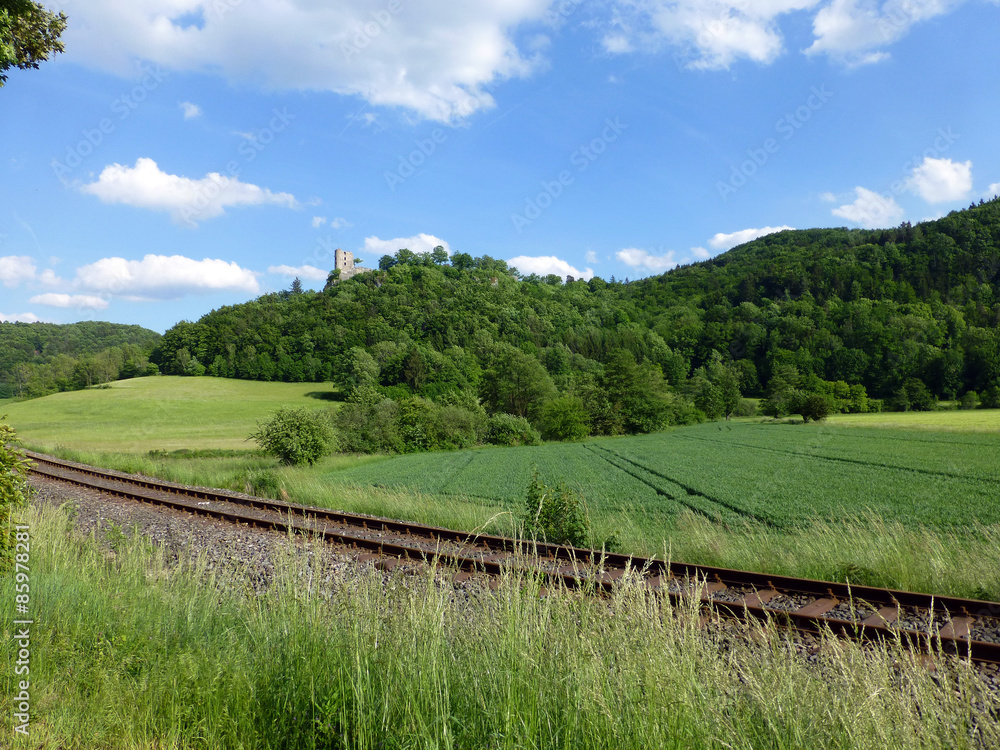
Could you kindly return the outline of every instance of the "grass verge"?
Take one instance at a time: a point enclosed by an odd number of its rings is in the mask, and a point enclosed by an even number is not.
[[[698,614],[626,584],[606,603],[557,589],[541,597],[537,580],[509,577],[497,592],[457,596],[433,578],[344,574],[290,556],[276,565],[276,577],[267,593],[255,596],[223,574],[209,573],[203,559],[170,565],[161,553],[136,536],[112,557],[93,539],[75,537],[59,511],[34,509],[20,519],[32,530],[32,717],[30,741],[13,740],[13,747],[52,748],[616,748],[857,748],[996,747],[1000,742],[999,703],[963,664],[943,660],[933,672],[891,644],[863,650],[848,643],[825,648],[811,667],[771,630],[738,633],[700,628]],[[0,710],[10,715],[13,677],[7,670]],[[12,600],[13,583],[0,582],[4,602]]]

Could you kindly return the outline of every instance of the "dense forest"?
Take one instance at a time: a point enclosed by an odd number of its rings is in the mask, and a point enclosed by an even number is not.
[[[323,292],[303,292],[300,287],[213,311],[196,322],[181,322],[165,334],[150,357],[162,372],[267,380],[334,381],[347,394],[363,386],[397,402],[414,394],[434,403],[477,398],[488,412],[538,420],[546,405],[573,403],[596,432],[631,431],[620,423],[623,404],[614,379],[624,373],[638,391],[662,395],[659,413],[644,426],[730,413],[733,377],[743,395],[772,396],[765,404],[775,411],[799,408],[781,401],[792,392],[822,393],[835,410],[880,408],[931,408],[936,398],[997,399],[1000,386],[1000,202],[996,199],[934,221],[882,230],[838,229],[791,230],[760,238],[712,259],[639,281],[523,276],[501,260],[464,254],[400,252],[381,258],[378,269],[341,282],[333,273]]]
[[[62,325],[43,323],[20,323],[2,322],[0,326],[0,398],[30,398],[60,391],[72,390],[119,379],[157,372],[157,368],[149,365],[148,356],[160,336],[156,332],[134,325],[123,325],[104,322],[84,322]]]

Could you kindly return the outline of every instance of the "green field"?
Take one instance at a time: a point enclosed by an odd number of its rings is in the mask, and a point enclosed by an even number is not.
[[[410,490],[435,496],[475,498],[490,506],[513,508],[521,499],[534,467],[550,483],[563,479],[583,494],[594,513],[641,517],[648,524],[668,525],[685,509],[727,525],[748,521],[783,528],[820,518],[830,520],[868,510],[888,520],[942,527],[1000,523],[1000,435],[915,432],[805,425],[742,422],[733,424],[713,423],[652,435],[527,447],[407,455],[327,473],[329,482]]]
[[[881,427],[969,432],[993,432],[1000,433],[1000,409],[959,410],[954,408],[937,411],[884,412],[864,414],[843,414],[831,415],[828,419],[829,424],[839,426],[854,426]]]
[[[77,450],[142,453],[152,450],[247,450],[246,438],[258,422],[282,406],[316,408],[330,405],[322,396],[332,392],[328,383],[274,383],[203,377],[162,376],[118,381],[108,387],[61,393],[38,399],[4,405],[3,411],[25,441],[37,446],[63,446]]]

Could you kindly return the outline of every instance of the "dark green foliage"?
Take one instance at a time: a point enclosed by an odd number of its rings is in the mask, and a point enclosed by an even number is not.
[[[923,382],[915,378],[909,378],[892,396],[889,403],[891,409],[897,411],[930,411],[936,408],[937,399],[926,387]]]
[[[524,526],[526,535],[539,541],[554,544],[563,544],[580,547],[586,545],[590,536],[590,526],[581,495],[570,490],[562,480],[554,489],[540,481],[537,469],[534,469],[527,493],[525,507]]]
[[[125,378],[149,375],[149,354],[160,337],[158,333],[136,326],[97,322],[86,322],[64,325],[41,323],[13,323],[1,322],[0,327],[0,398],[16,397],[31,398],[61,391],[73,390]]]
[[[980,399],[978,394],[973,389],[964,394],[959,401],[960,407],[962,409],[970,410],[975,409],[980,405]]]
[[[14,429],[3,421],[7,417],[0,417],[0,573],[6,572],[11,566],[15,543],[15,537],[12,516],[15,510],[27,504],[30,489],[27,482],[27,461],[18,446],[20,442]]]
[[[485,442],[493,445],[504,446],[537,445],[541,442],[539,434],[524,417],[503,413],[490,415],[487,421],[486,428]]]
[[[815,421],[819,421],[826,418],[832,412],[832,405],[828,396],[820,393],[807,393],[800,393],[794,412],[800,414],[803,418],[804,422]]]
[[[328,416],[316,410],[281,408],[268,419],[258,424],[258,429],[247,438],[255,441],[268,454],[276,457],[285,465],[312,464],[327,453],[333,436],[331,430]]]
[[[992,385],[982,393],[981,404],[983,408],[1000,408],[1000,386],[996,385]]]
[[[231,489],[258,497],[280,499],[282,489],[280,479],[274,471],[266,469],[250,468],[238,474],[230,483]]]

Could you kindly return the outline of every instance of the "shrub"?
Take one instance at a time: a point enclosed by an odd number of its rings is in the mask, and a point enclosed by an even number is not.
[[[589,416],[585,406],[581,399],[572,395],[565,395],[546,402],[540,409],[538,419],[543,437],[547,440],[581,440],[590,435],[590,427]]]
[[[980,403],[979,397],[975,390],[970,390],[961,397],[960,402],[960,408],[964,410],[969,410],[976,409]]]
[[[15,546],[15,539],[12,516],[16,509],[27,504],[30,489],[26,480],[26,471],[28,463],[23,453],[17,446],[20,442],[11,426],[2,422],[7,417],[0,417],[0,572],[4,572],[10,567]]]
[[[981,404],[983,408],[1000,408],[1000,386],[996,385],[992,385],[983,391]]]
[[[584,546],[589,538],[590,530],[582,499],[579,494],[568,489],[562,480],[555,488],[547,486],[539,480],[537,469],[535,469],[527,492],[524,523],[526,533],[534,539],[548,543]]]
[[[801,395],[796,406],[796,412],[802,415],[805,422],[809,422],[811,420],[818,421],[826,418],[832,410],[831,400],[825,395],[818,393],[806,393]]]
[[[327,416],[320,412],[301,409],[282,408],[273,414],[270,419],[258,424],[257,430],[249,436],[247,440],[255,440],[267,454],[275,456],[283,463],[289,465],[312,464],[327,452],[333,437]]]
[[[486,442],[491,444],[505,446],[536,445],[540,444],[540,435],[531,425],[526,418],[502,413],[490,416],[487,421]]]

